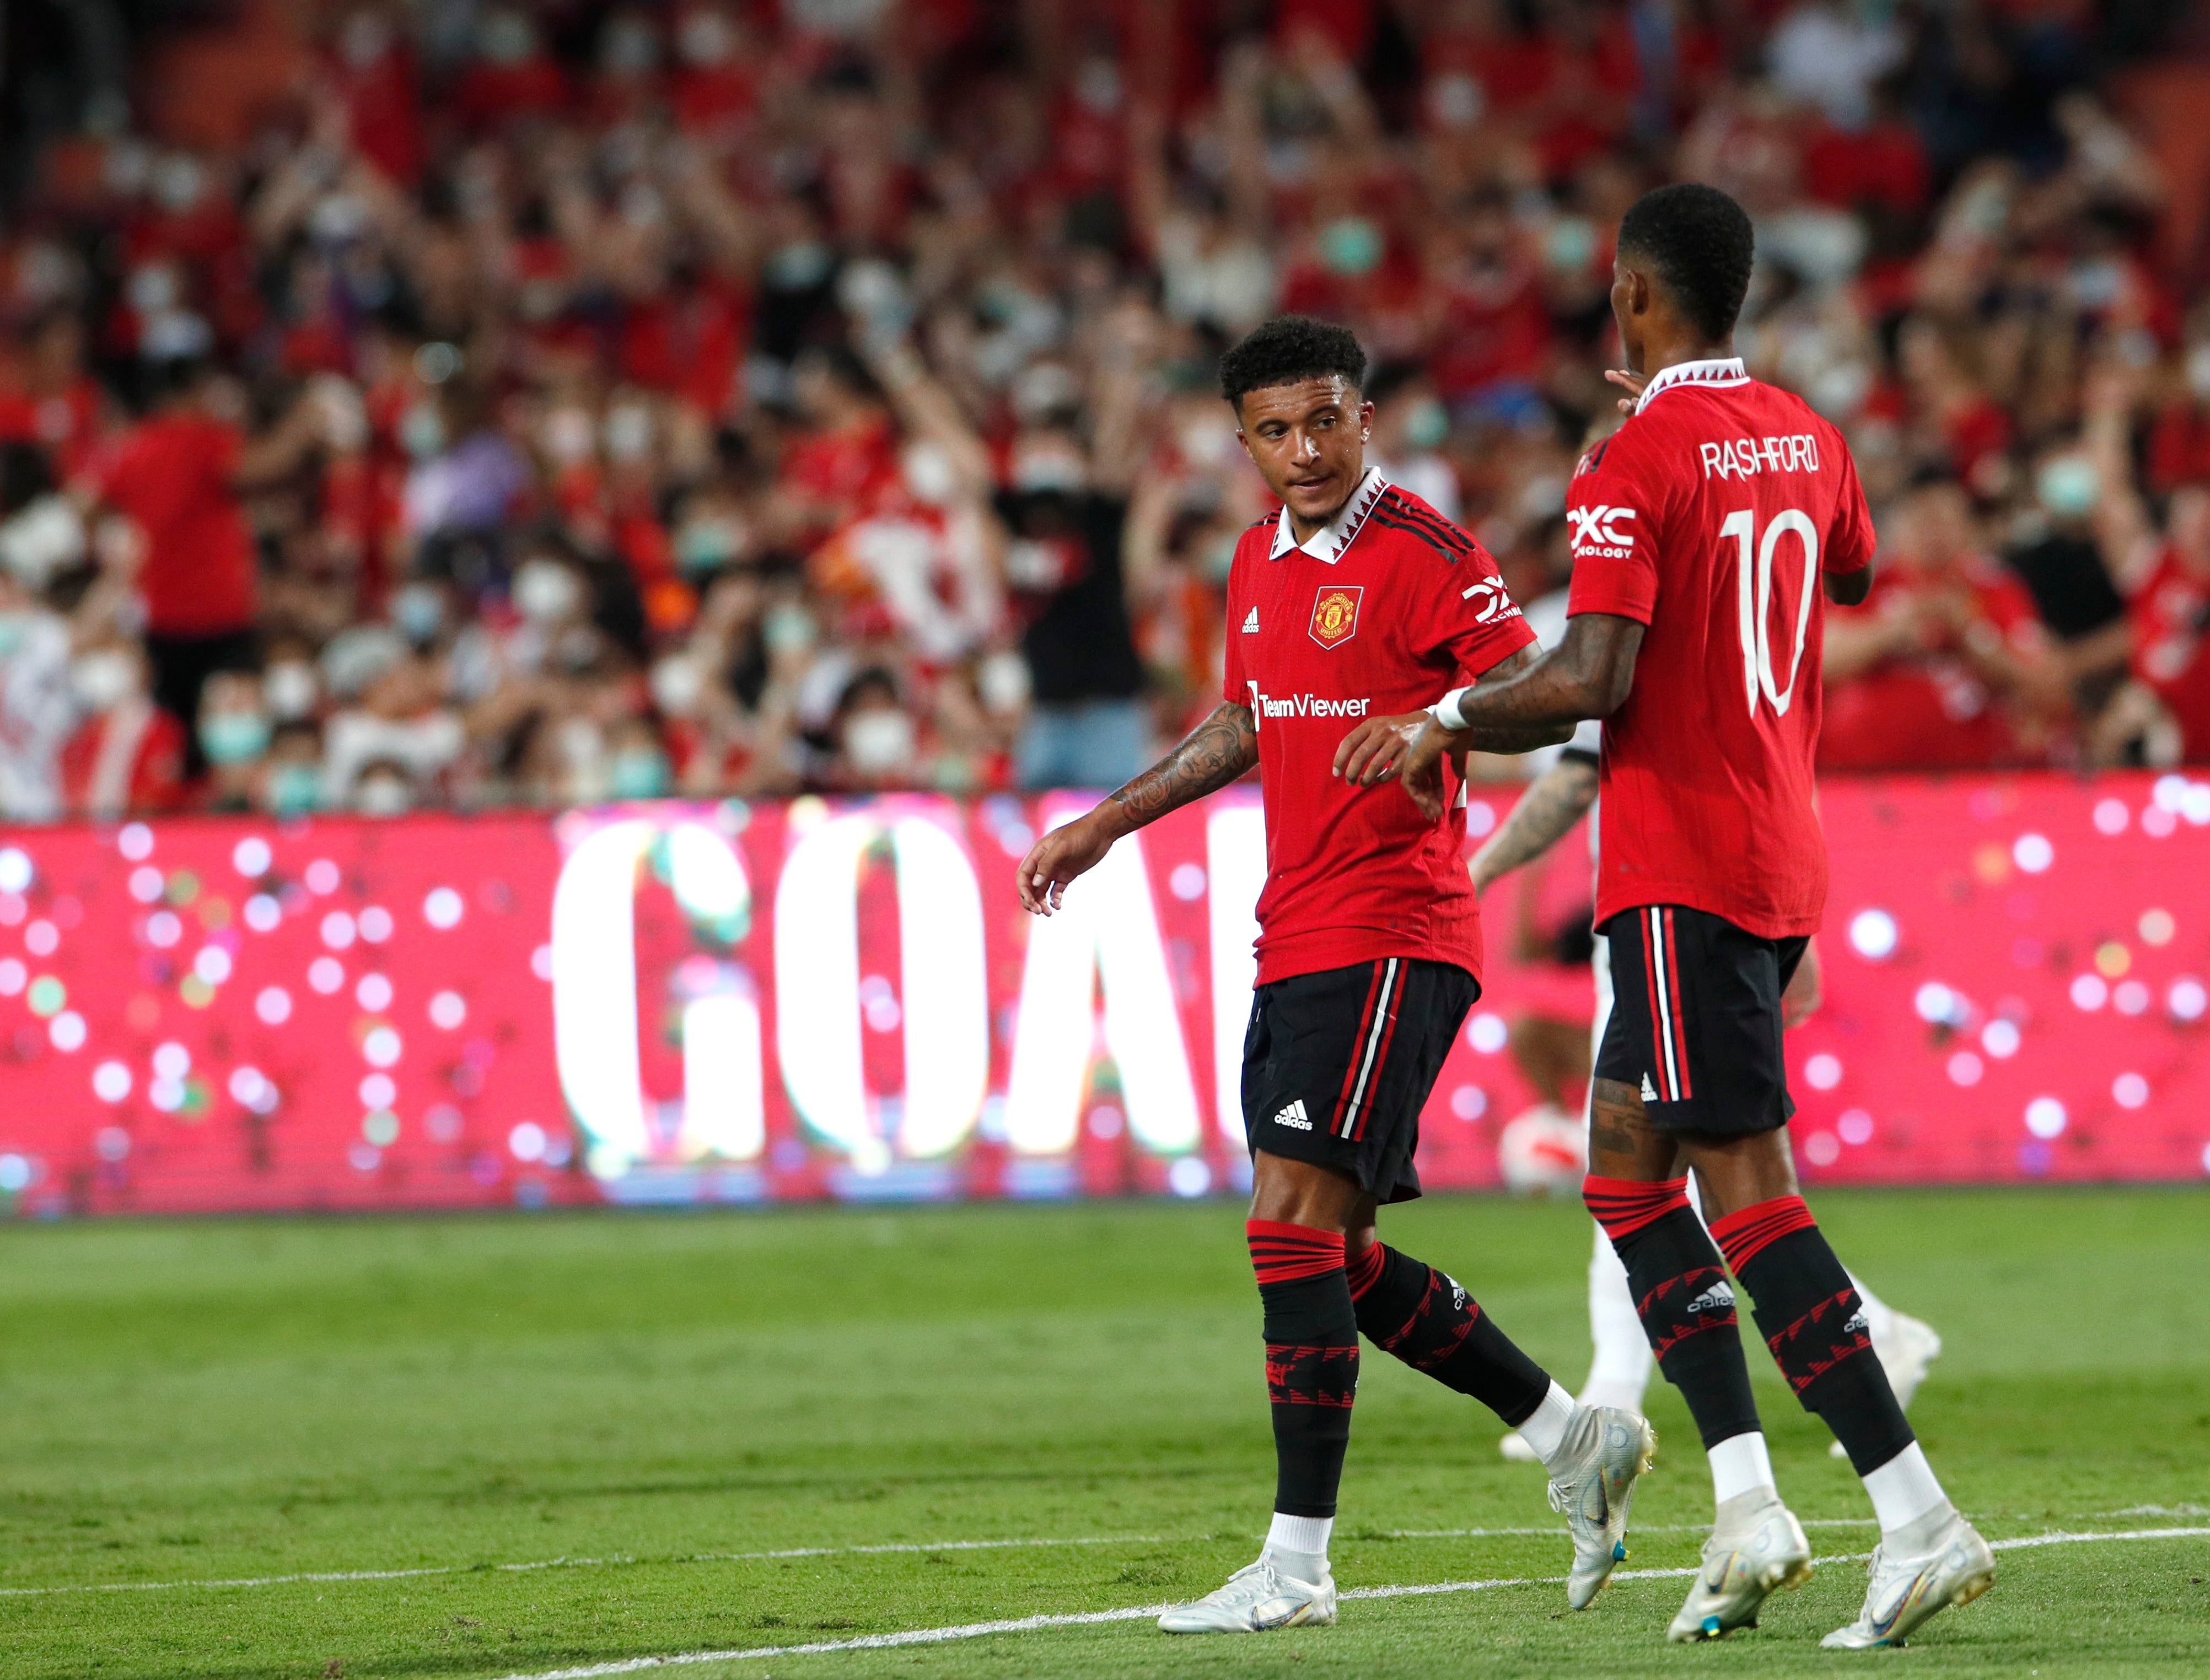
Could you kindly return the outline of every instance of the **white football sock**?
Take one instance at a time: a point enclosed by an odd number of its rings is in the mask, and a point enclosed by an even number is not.
[[[1713,1480],[1715,1503],[1724,1504],[1727,1500],[1761,1488],[1778,1496],[1766,1440],[1760,1431],[1749,1431],[1728,1438],[1706,1449]]]
[[[1296,1516],[1277,1512],[1274,1514],[1262,1556],[1272,1559],[1279,1570],[1299,1581],[1315,1585],[1328,1575],[1328,1550],[1334,1519]]]
[[[1518,1426],[1524,1439],[1547,1466],[1563,1444],[1576,1409],[1573,1395],[1553,1379],[1548,1392],[1533,1413]]]
[[[1645,1332],[1635,1310],[1625,1269],[1606,1233],[1598,1226],[1589,1269],[1589,1313],[1594,1357],[1579,1399],[1585,1406],[1610,1406],[1639,1412],[1653,1362]]]
[[[1884,1537],[1896,1532],[1922,1517],[1948,1504],[1946,1494],[1935,1475],[1919,1444],[1915,1442],[1893,1458],[1863,1477],[1863,1484],[1872,1502]]]

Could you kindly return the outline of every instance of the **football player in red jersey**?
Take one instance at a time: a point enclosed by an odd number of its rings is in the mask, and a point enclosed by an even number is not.
[[[1898,1644],[1940,1609],[1969,1601],[1993,1582],[1993,1554],[1943,1493],[1875,1358],[1861,1299],[1798,1193],[1784,1127],[1793,1111],[1781,1052],[1782,996],[1821,918],[1828,882],[1812,772],[1821,716],[1821,595],[1849,605],[1869,593],[1874,541],[1869,515],[1843,437],[1797,398],[1749,378],[1730,346],[1754,249],[1748,217],[1723,192],[1683,184],[1648,193],[1621,220],[1611,298],[1627,360],[1627,421],[1580,462],[1567,497],[1576,560],[1564,640],[1512,680],[1447,695],[1417,730],[1364,728],[1344,745],[1343,774],[1365,784],[1393,769],[1422,811],[1440,815],[1447,753],[1484,735],[1603,718],[1597,928],[1609,937],[1615,1003],[1595,1069],[1586,1201],[1618,1249],[1653,1352],[1695,1415],[1712,1467],[1718,1516],[1700,1575],[1669,1636],[1697,1641],[1753,1623],[1767,1593],[1808,1576],[1810,1548],[1778,1493],[1748,1383],[1726,1268],[1752,1296],[1755,1321],[1800,1401],[1827,1423],[1865,1483],[1882,1532],[1862,1617],[1823,1641],[1839,1649]],[[1692,1168],[1711,1226],[1706,1236],[1683,1194]]]
[[[1494,682],[1529,665],[1532,638],[1488,555],[1470,537],[1363,461],[1372,407],[1362,399],[1365,356],[1348,329],[1291,316],[1260,327],[1223,358],[1222,384],[1246,449],[1283,508],[1243,533],[1230,569],[1223,703],[1160,764],[1037,842],[1018,869],[1024,907],[1045,916],[1120,835],[1259,768],[1269,857],[1259,905],[1258,978],[1241,1091],[1255,1177],[1247,1237],[1265,1308],[1265,1362],[1278,1466],[1275,1514],[1263,1555],[1213,1594],[1161,1617],[1168,1632],[1242,1632],[1332,1621],[1337,1600],[1327,1553],[1356,1382],[1360,1334],[1517,1425],[1543,1460],[1574,1543],[1568,1603],[1585,1607],[1621,1559],[1632,1488],[1655,1444],[1642,1418],[1617,1409],[1582,1407],[1503,1334],[1453,1279],[1378,1241],[1377,1207],[1421,1194],[1413,1159],[1420,1109],[1480,985],[1478,909],[1463,863],[1464,822],[1455,769],[1440,771],[1448,808],[1425,817],[1392,793],[1333,774],[1338,744],[1362,719],[1404,733],[1426,721],[1421,708],[1453,684]],[[1464,740],[1488,750],[1521,751],[1564,738],[1563,728],[1475,730]]]

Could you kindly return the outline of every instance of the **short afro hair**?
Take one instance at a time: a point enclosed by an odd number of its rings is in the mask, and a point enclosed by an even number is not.
[[[1723,340],[1732,333],[1748,291],[1754,250],[1754,232],[1747,214],[1730,196],[1707,185],[1684,183],[1662,186],[1642,196],[1627,212],[1620,226],[1616,248],[1649,258],[1671,296],[1699,330],[1710,340]]]
[[[1354,333],[1345,327],[1294,313],[1276,317],[1258,327],[1225,352],[1220,363],[1220,387],[1223,398],[1235,405],[1251,390],[1340,374],[1353,388],[1362,385],[1368,359]]]

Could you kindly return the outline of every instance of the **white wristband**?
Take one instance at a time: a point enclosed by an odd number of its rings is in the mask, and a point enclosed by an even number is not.
[[[1470,687],[1460,687],[1451,691],[1428,709],[1430,714],[1443,729],[1454,732],[1463,731],[1468,726],[1460,709],[1460,700],[1470,690]]]

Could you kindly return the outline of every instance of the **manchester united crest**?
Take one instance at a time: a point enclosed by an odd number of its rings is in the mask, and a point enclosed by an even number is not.
[[[1362,587],[1332,587],[1321,588],[1317,597],[1309,627],[1311,637],[1324,648],[1331,648],[1350,639],[1355,634]]]

